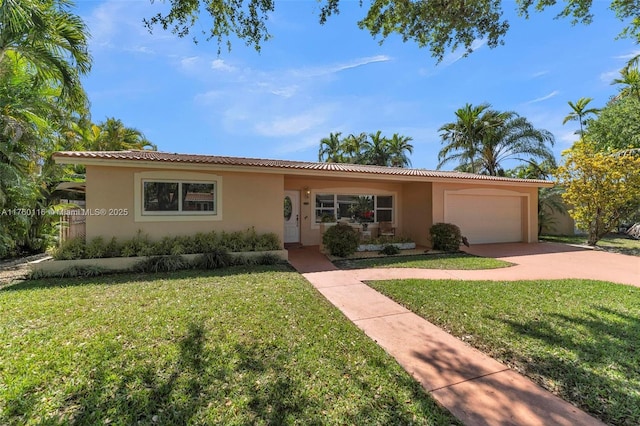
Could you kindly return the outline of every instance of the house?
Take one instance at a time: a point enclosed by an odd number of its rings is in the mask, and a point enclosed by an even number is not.
[[[140,230],[156,240],[166,235],[189,235],[199,232],[244,230],[253,226],[258,233],[274,232],[285,243],[320,244],[323,222],[345,220],[367,223],[370,231],[381,222],[391,222],[397,235],[403,235],[422,245],[429,245],[428,230],[433,223],[448,222],[458,225],[471,244],[509,242],[537,242],[537,188],[553,186],[551,182],[508,178],[453,172],[333,163],[324,163],[182,154],[151,151],[118,151],[114,152],[58,152],[53,155],[57,163],[86,165],[86,238],[103,237],[129,238]]]

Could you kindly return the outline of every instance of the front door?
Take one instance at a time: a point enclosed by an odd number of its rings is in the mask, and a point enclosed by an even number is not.
[[[296,243],[300,241],[300,220],[299,215],[300,207],[299,203],[300,197],[300,191],[285,191],[284,198],[284,243]]]

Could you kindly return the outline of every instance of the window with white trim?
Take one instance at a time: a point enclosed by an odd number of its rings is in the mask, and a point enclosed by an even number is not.
[[[392,195],[337,194],[319,193],[315,195],[315,223],[328,222],[335,222],[339,220],[347,219],[357,222],[366,223],[387,221],[392,223],[394,218],[393,199]]]
[[[216,196],[216,181],[177,181],[144,179],[142,182],[142,215],[217,215]]]

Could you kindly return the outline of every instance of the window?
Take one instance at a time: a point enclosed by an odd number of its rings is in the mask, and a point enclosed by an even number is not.
[[[315,222],[333,222],[343,219],[347,219],[357,222],[370,222],[393,221],[393,196],[361,195],[339,194],[316,194],[315,199]]]
[[[143,215],[216,215],[216,186],[215,182],[194,182],[143,180]]]

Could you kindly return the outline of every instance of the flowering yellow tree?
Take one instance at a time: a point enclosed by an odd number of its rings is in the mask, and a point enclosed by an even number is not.
[[[583,140],[575,143],[573,147],[563,153],[565,164],[557,169],[556,176],[558,180],[558,184],[564,187],[563,199],[568,205],[573,206],[569,210],[578,227],[588,231],[588,245],[595,245],[600,238],[613,229],[625,218],[640,208],[640,155],[626,154],[622,153],[614,154],[598,152],[593,144]]]

